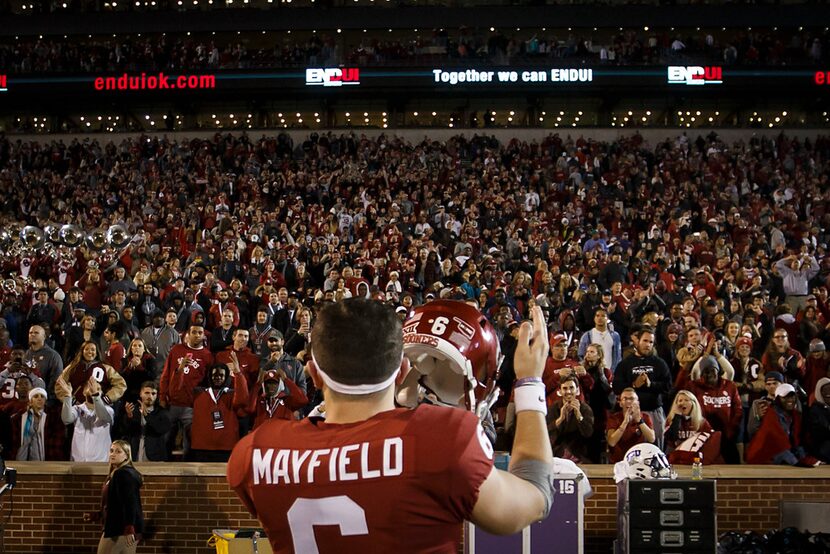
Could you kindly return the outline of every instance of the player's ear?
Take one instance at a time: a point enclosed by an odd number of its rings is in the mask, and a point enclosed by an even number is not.
[[[411,368],[409,360],[406,356],[403,356],[399,372],[395,380],[396,385],[399,386],[401,385],[409,372]]]
[[[311,379],[317,390],[323,390],[323,381],[319,375],[317,367],[313,360],[308,360],[305,367],[305,370]]]

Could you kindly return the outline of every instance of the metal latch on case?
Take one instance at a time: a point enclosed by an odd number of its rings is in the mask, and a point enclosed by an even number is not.
[[[660,500],[661,504],[682,504],[684,501],[684,493],[683,489],[677,488],[665,488],[660,490]]]
[[[684,516],[683,511],[679,510],[661,510],[659,516],[660,526],[682,526],[684,523]]]
[[[660,545],[664,547],[682,547],[684,544],[684,536],[682,532],[678,531],[663,531],[660,535]]]

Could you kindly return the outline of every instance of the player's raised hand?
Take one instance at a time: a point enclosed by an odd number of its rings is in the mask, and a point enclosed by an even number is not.
[[[531,311],[531,321],[524,321],[520,326],[517,346],[514,359],[514,368],[517,378],[532,377],[541,377],[544,371],[545,365],[549,350],[549,345],[547,329],[542,309],[538,306],[534,306]]]

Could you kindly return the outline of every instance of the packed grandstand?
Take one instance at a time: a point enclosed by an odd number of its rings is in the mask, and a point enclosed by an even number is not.
[[[636,134],[605,142],[554,133],[539,141],[501,140],[482,134],[458,135],[448,140],[412,142],[390,136],[323,131],[294,142],[288,134],[222,135],[190,140],[155,137],[26,141],[7,136],[0,144],[0,187],[6,199],[3,214],[3,362],[12,367],[6,392],[24,372],[41,377],[51,398],[62,368],[82,363],[81,346],[90,341],[98,347],[89,364],[103,364],[129,376],[134,341],[143,339],[142,377],[128,379],[127,398],[136,399],[145,380],[159,380],[170,359],[155,359],[161,329],[176,328],[171,343],[195,344],[188,331],[194,322],[204,326],[204,342],[213,356],[244,348],[255,364],[268,364],[272,330],[284,340],[283,365],[294,368],[307,356],[305,339],[320,304],[360,295],[396,305],[404,318],[415,307],[439,298],[474,302],[494,325],[505,352],[511,352],[515,325],[537,304],[545,310],[554,347],[546,379],[549,404],[560,402],[559,381],[574,372],[598,422],[583,439],[553,440],[563,453],[586,462],[608,461],[604,426],[612,407],[619,356],[605,354],[606,379],[586,371],[586,347],[598,342],[596,314],[603,311],[620,347],[628,350],[646,327],[655,333],[654,349],[672,373],[654,394],[667,414],[678,389],[695,389],[706,422],[723,434],[721,455],[738,464],[758,429],[756,401],[768,398],[770,375],[797,391],[808,439],[793,464],[828,459],[828,429],[822,388],[827,382],[828,275],[827,138],[799,139],[783,134],[725,143],[714,132],[706,136],[680,134],[651,144]],[[503,427],[511,382],[508,363],[502,375],[503,398],[496,406],[496,426],[509,445],[509,428]],[[59,355],[47,363],[32,344],[31,328],[43,328],[46,346]],[[700,367],[714,359],[731,370],[707,385]],[[308,404],[296,409],[306,414],[320,398],[303,378]],[[27,404],[4,395],[6,418]],[[117,421],[126,409],[122,390],[112,399]],[[251,331],[243,345],[232,342],[236,329]],[[709,402],[725,390],[733,396],[728,404]],[[170,444],[163,458],[182,455],[179,444]],[[259,375],[253,374],[250,391],[256,395]],[[773,339],[783,332],[787,344]]]

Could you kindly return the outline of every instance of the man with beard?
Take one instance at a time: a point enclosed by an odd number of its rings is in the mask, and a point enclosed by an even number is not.
[[[152,380],[142,383],[139,394],[139,402],[135,403],[128,402],[124,405],[125,414],[120,423],[119,435],[130,442],[133,457],[133,461],[141,462],[148,461],[164,461],[168,459],[166,444],[167,435],[171,428],[169,412],[166,408],[162,408],[157,402],[158,388]]]
[[[273,369],[280,370],[302,390],[307,393],[307,385],[306,376],[302,366],[298,360],[284,351],[284,338],[279,331],[272,330],[268,340],[268,351],[267,356],[260,358],[260,368],[264,373]]]
[[[661,448],[665,421],[665,416],[662,406],[662,396],[669,392],[671,385],[671,376],[669,368],[664,361],[654,353],[654,328],[643,325],[632,332],[633,353],[619,362],[614,375],[613,384],[614,392],[619,395],[626,388],[633,388],[636,392],[642,412],[650,416],[656,436],[654,443]]]

